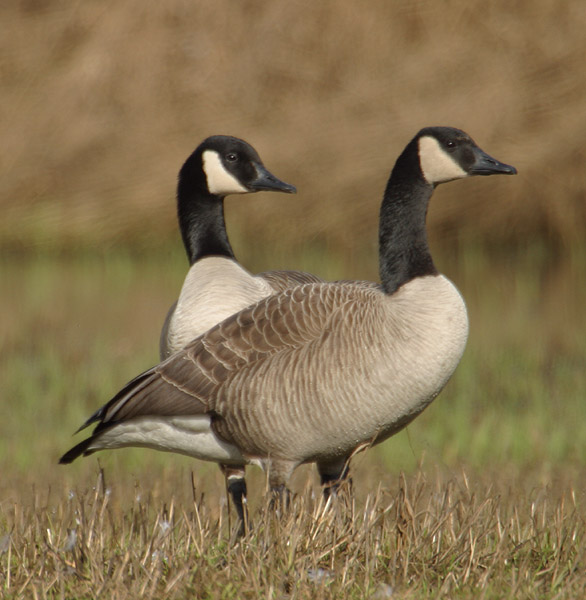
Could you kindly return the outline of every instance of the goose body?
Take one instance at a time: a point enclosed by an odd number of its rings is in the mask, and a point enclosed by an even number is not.
[[[153,418],[147,414],[128,413],[125,396],[112,405],[108,420],[121,422],[103,433],[100,441],[101,447],[146,446],[228,464],[262,463],[262,457],[286,456],[294,464],[317,461],[327,464],[348,456],[354,448],[366,441],[377,443],[394,434],[416,417],[436,396],[452,374],[464,350],[468,330],[465,304],[455,287],[442,275],[415,279],[390,297],[380,290],[359,285],[314,284],[287,291],[242,312],[208,332],[180,353],[181,357],[161,364],[149,377],[177,388],[177,394],[166,399],[170,406],[158,406],[159,416]],[[182,403],[202,398],[195,414],[161,415]],[[244,378],[239,368],[258,352],[262,352],[263,362]],[[284,302],[303,322],[281,323]],[[299,342],[294,346],[279,339],[282,328]],[[230,415],[214,426],[212,413]],[[331,381],[326,378],[321,389],[314,384],[323,379],[323,372],[332,374]],[[211,356],[209,349],[213,349],[213,370],[206,368]],[[418,321],[405,319],[416,309]],[[225,364],[221,379],[213,371]],[[215,427],[223,431],[220,437],[213,434]],[[429,340],[440,338],[444,343],[439,345]],[[180,375],[188,369],[189,381]],[[210,388],[215,402],[209,404]],[[345,313],[341,322],[334,316]],[[235,342],[234,330],[241,332]],[[292,352],[301,346],[305,352]],[[357,406],[356,398],[365,398]]]
[[[381,442],[407,425],[438,395],[454,371],[464,351],[469,327],[464,302],[454,285],[436,270],[427,243],[425,220],[428,203],[436,184],[472,175],[513,174],[515,169],[488,156],[462,131],[451,128],[427,128],[420,131],[398,158],[385,191],[380,216],[380,286],[361,282],[312,283],[296,286],[272,295],[222,321],[167,360],[136,378],[85,423],[98,422],[93,434],[62,457],[63,463],[97,450],[128,445],[145,445],[144,425],[149,424],[149,446],[205,458],[202,448],[215,438],[214,452],[230,455],[221,459],[260,464],[269,474],[270,487],[283,488],[296,465],[316,461],[322,475],[337,473],[355,450],[361,446]],[[163,430],[168,427],[191,429],[180,444],[170,447]]]

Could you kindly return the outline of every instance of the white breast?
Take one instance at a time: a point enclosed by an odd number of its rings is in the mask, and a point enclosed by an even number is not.
[[[364,441],[381,441],[397,432],[419,415],[439,394],[452,375],[462,356],[468,336],[468,320],[464,301],[456,288],[444,276],[428,276],[414,279],[391,296],[382,298],[385,316],[381,320],[370,351],[363,354],[364,366],[368,374],[366,380],[357,384],[349,381],[348,389],[354,387],[353,394],[346,396],[347,407],[356,406],[354,427],[357,439]]]
[[[206,257],[196,262],[189,271],[186,277],[173,315],[169,324],[167,346],[170,354],[179,350],[188,343],[224,319],[273,293],[271,286],[262,278],[254,276],[239,265],[235,260],[222,257]]]

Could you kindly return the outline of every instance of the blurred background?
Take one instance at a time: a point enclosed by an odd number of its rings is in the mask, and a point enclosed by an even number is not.
[[[298,187],[297,196],[263,194],[226,200],[227,227],[238,259],[252,271],[284,267],[310,270],[328,278],[377,279],[377,222],[380,199],[394,159],[421,126],[448,125],[464,129],[490,154],[519,168],[516,178],[477,178],[439,187],[427,218],[436,265],[459,286],[468,304],[472,326],[468,351],[454,379],[438,401],[396,441],[386,443],[373,459],[384,468],[409,469],[431,454],[431,464],[542,463],[582,465],[586,454],[584,415],[586,178],[584,142],[586,131],[586,5],[583,0],[463,2],[376,0],[365,2],[289,0],[260,1],[16,0],[0,4],[0,118],[3,143],[0,147],[0,392],[6,416],[0,422],[0,466],[19,480],[36,465],[55,478],[90,469],[86,463],[66,471],[53,465],[70,443],[70,433],[126,381],[156,361],[159,330],[167,308],[178,293],[187,265],[177,229],[174,198],[177,172],[185,159],[208,134],[229,134],[244,138],[256,148],[272,173]],[[124,451],[102,461],[128,461],[140,471],[141,456]]]

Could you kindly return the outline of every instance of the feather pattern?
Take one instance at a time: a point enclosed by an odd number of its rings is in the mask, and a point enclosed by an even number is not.
[[[228,317],[270,295],[301,284],[323,282],[321,278],[310,273],[291,271],[270,271],[254,276],[231,258],[213,256],[200,259],[190,269],[185,279],[179,299],[170,312],[162,336],[162,359],[186,346],[189,342]]]
[[[223,441],[238,447],[245,457],[283,458],[295,464],[316,460],[331,460],[348,455],[357,446],[368,441],[379,442],[406,425],[440,392],[460,359],[468,333],[465,306],[457,290],[443,276],[432,276],[415,280],[390,297],[374,287],[350,284],[307,284],[273,295],[219,324],[149,372],[147,376],[110,405],[103,416],[101,427],[109,422],[170,413],[169,406],[174,406],[173,414],[195,415],[212,414],[212,428]],[[420,316],[416,321],[404,317],[415,309]]]

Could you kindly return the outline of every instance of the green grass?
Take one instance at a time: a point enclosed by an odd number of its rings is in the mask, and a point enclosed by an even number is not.
[[[476,249],[463,253],[459,261],[445,257],[438,262],[461,289],[468,304],[471,322],[470,342],[454,377],[433,405],[405,431],[374,452],[390,469],[415,469],[422,458],[450,466],[463,461],[477,467],[494,463],[581,462],[586,454],[586,424],[581,417],[586,388],[582,362],[586,351],[581,298],[585,298],[584,289],[552,288],[543,283],[552,269],[548,255],[532,248],[508,260],[486,258],[491,254]],[[0,383],[8,410],[0,425],[0,456],[5,470],[26,473],[39,457],[56,459],[70,442],[69,434],[131,377],[156,363],[158,334],[166,310],[179,288],[186,267],[184,258],[174,250],[146,258],[128,253],[59,258],[40,257],[5,261],[0,265],[2,281],[8,283],[0,301],[2,314]],[[292,263],[332,278],[344,277],[343,265],[319,263],[320,253],[314,252],[283,263]],[[570,279],[582,266],[579,251],[572,255]],[[354,276],[375,277],[371,264],[362,269],[357,265]],[[115,460],[125,462],[125,456],[135,456],[125,451]],[[35,438],[35,444],[23,445],[21,440]],[[269,267],[255,259],[260,270]],[[47,469],[53,470],[53,462],[48,460]],[[584,284],[576,277],[576,286]]]
[[[70,437],[77,427],[129,379],[156,361],[158,333],[166,310],[178,290],[187,264],[177,247],[158,254],[108,253],[102,255],[14,257],[1,261],[0,385],[4,404],[0,430],[0,585],[9,599],[34,588],[34,597],[102,597],[251,598],[361,598],[393,588],[400,598],[432,598],[485,597],[573,598],[583,581],[584,479],[586,443],[584,356],[586,349],[583,313],[585,253],[579,248],[558,256],[536,246],[509,253],[471,248],[438,258],[437,265],[457,283],[468,304],[472,328],[468,347],[456,374],[437,400],[404,432],[353,460],[354,503],[331,514],[319,507],[314,469],[301,467],[291,483],[299,498],[292,512],[280,520],[266,510],[264,476],[258,469],[249,468],[250,508],[256,527],[245,542],[230,549],[224,483],[217,467],[177,456],[138,449],[99,454],[66,467],[57,465],[58,458],[77,438]],[[254,256],[254,249],[246,248],[240,254],[256,271],[272,267],[271,261],[310,270],[329,277],[375,277],[372,262],[324,263],[322,251],[306,251],[296,257]],[[316,583],[306,576],[310,569],[323,569],[324,580]],[[72,551],[64,549],[72,529],[78,537]],[[161,532],[161,520],[173,522],[170,532]],[[100,464],[106,481],[95,486]]]

